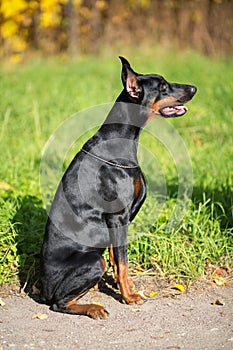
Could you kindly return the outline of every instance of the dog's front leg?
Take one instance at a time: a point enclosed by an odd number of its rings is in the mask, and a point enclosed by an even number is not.
[[[118,267],[115,261],[114,256],[113,246],[111,245],[109,248],[109,261],[111,266],[112,266],[114,274],[114,278],[115,282],[119,285],[118,271]],[[131,290],[133,290],[135,289],[135,285],[132,279],[130,278],[128,278],[128,283]]]
[[[113,245],[112,251],[114,256],[114,261],[116,266],[117,274],[117,281],[119,285],[122,298],[127,304],[134,304],[136,303],[141,304],[145,303],[143,299],[138,293],[132,292],[131,288],[132,286],[131,281],[128,277],[128,262],[127,249],[127,245],[123,245],[125,246],[119,246],[114,247]]]

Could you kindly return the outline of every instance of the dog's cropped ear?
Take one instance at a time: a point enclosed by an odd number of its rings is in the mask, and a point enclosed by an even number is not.
[[[122,82],[124,87],[127,92],[132,98],[139,99],[140,95],[141,95],[142,89],[138,81],[138,74],[135,72],[134,72],[129,63],[124,57],[120,56],[119,57],[122,63],[122,76],[121,74]]]

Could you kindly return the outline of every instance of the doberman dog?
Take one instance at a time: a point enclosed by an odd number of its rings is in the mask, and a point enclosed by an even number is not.
[[[76,314],[83,314],[93,318],[106,318],[108,313],[103,306],[94,304],[79,304],[78,300],[101,280],[106,270],[106,263],[102,255],[106,248],[109,248],[110,262],[113,267],[114,277],[120,289],[122,300],[129,304],[141,304],[145,301],[139,294],[134,291],[134,284],[128,277],[127,234],[128,225],[134,219],[146,197],[146,186],[144,178],[137,160],[137,149],[140,132],[145,125],[155,117],[176,117],[184,115],[188,108],[183,105],[193,97],[197,90],[194,86],[167,82],[162,76],[154,74],[139,74],[135,72],[125,58],[120,57],[122,64],[122,77],[123,89],[109,113],[105,121],[93,137],[88,140],[72,161],[59,184],[55,197],[52,204],[46,227],[44,240],[41,252],[41,294],[43,301],[50,305],[52,310],[65,313]]]

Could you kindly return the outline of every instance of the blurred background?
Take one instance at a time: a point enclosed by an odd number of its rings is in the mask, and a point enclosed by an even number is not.
[[[193,49],[208,55],[227,55],[232,53],[233,41],[232,28],[233,0],[227,0],[105,0],[2,0],[0,13],[1,29],[1,58],[8,58],[12,61],[19,61],[35,51],[47,55],[63,54],[73,56],[92,53],[97,54],[111,47],[117,50],[123,46],[137,46],[141,45],[148,46],[162,46],[169,49]]]

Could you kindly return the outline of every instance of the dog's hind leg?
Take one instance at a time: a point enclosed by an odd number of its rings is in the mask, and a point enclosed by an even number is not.
[[[104,265],[102,257],[98,252],[89,252],[82,254],[78,253],[76,257],[72,255],[72,264],[69,264],[69,268],[65,271],[64,276],[65,276],[56,289],[54,296],[54,302],[51,308],[54,311],[65,313],[73,314],[86,315],[93,318],[107,318],[108,313],[103,306],[94,304],[78,304],[77,302],[89,289],[93,287],[99,282],[103,275],[105,266]]]

